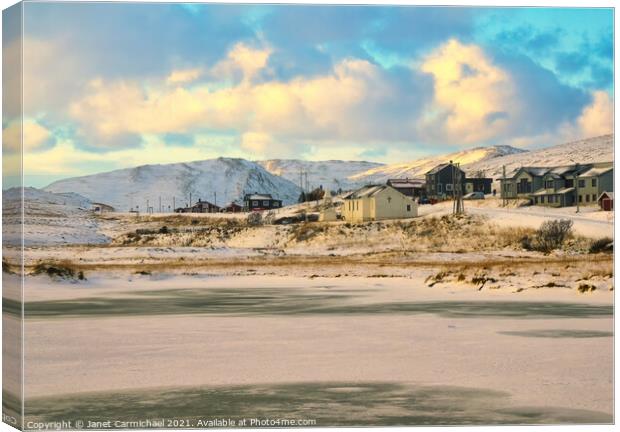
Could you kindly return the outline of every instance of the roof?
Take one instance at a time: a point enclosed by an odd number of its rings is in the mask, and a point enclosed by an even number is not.
[[[575,188],[571,187],[569,188],[565,188],[557,190],[552,191],[548,191],[545,189],[540,189],[532,194],[530,195],[535,196],[545,196],[550,195],[565,194],[571,192],[575,190]]]
[[[578,175],[581,177],[593,177],[601,175],[614,169],[612,168],[614,167],[594,167]]]
[[[356,199],[374,196],[380,192],[389,188],[395,189],[388,185],[367,185],[351,193],[347,196],[342,197],[345,199]]]
[[[460,168],[450,163],[443,163],[445,164],[440,164],[436,166],[429,171],[425,173],[426,175],[431,174],[435,174],[447,167],[451,165],[455,166],[453,167],[460,170]]]
[[[422,187],[426,184],[424,179],[411,179],[407,178],[403,179],[389,179],[386,183],[395,188],[404,187]]]
[[[609,192],[605,191],[601,193],[597,200],[597,201],[601,199],[605,195],[611,199],[613,200],[614,198],[614,192]]]
[[[273,199],[272,195],[268,194],[260,194],[256,193],[254,194],[246,194],[244,199],[247,200],[273,200]]]

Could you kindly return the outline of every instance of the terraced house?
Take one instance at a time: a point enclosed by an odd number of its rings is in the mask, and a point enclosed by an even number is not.
[[[522,167],[515,171],[512,176],[500,180],[502,198],[515,199],[515,198],[530,199],[532,204],[556,207],[572,206],[577,204],[584,205],[595,205],[601,193],[613,191],[613,163],[600,163],[554,167]]]

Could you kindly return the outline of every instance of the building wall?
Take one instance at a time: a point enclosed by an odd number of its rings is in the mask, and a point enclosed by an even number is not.
[[[372,209],[370,215],[374,220],[397,219],[415,217],[417,216],[417,203],[412,199],[393,189],[388,188],[381,191],[372,197]]]
[[[417,216],[417,203],[412,199],[391,188],[386,188],[373,196],[355,199],[349,199],[344,201],[341,214],[346,221],[355,223],[376,220],[397,219],[415,217]],[[409,205],[409,210],[406,209]]]
[[[346,221],[355,223],[360,222],[367,220],[370,220],[370,198],[359,198],[357,199],[348,199],[344,201],[341,213],[342,216]]]
[[[603,191],[613,192],[613,169],[599,176],[593,177],[588,177],[578,176],[578,182],[584,181],[584,186],[579,185],[578,191],[581,198],[579,202],[580,205],[598,205],[597,199]],[[592,186],[592,180],[596,180],[596,185]],[[609,188],[611,189],[604,189]]]

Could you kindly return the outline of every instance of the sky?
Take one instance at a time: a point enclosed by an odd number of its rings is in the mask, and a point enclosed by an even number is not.
[[[3,49],[6,57],[16,59],[23,42],[24,184],[41,187],[57,179],[146,164],[181,162],[219,157],[238,157],[254,160],[278,158],[366,160],[393,163],[480,146],[502,144],[531,149],[608,133],[613,131],[613,10],[609,8],[502,8],[391,6],[227,5],[220,4],[72,3],[24,3],[22,35],[14,12],[4,12]],[[19,95],[8,92],[7,99],[14,98],[13,109],[4,109],[3,122],[5,183],[18,177],[20,124]]]

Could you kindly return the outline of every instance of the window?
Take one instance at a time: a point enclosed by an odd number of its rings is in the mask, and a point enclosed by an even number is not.
[[[594,177],[591,181],[591,183],[592,187],[596,187],[597,185],[597,179],[595,178]]]
[[[553,195],[550,195],[548,198],[549,203],[553,203],[555,198]]]
[[[453,189],[453,185],[451,184],[446,184],[446,191],[452,191]]]
[[[534,204],[538,204],[538,197],[535,197],[534,200]]]
[[[442,184],[440,183],[438,183],[437,188],[438,193],[442,193]]]
[[[255,207],[259,205],[258,201],[254,200],[253,202],[252,200],[252,206]]]
[[[550,189],[554,187],[553,182],[554,184],[553,180],[547,180],[545,183],[545,188]]]
[[[586,202],[590,202],[590,195],[588,194],[585,195],[586,201]]]
[[[583,179],[579,179],[578,182],[578,187],[580,188],[584,188],[585,186],[585,180]]]
[[[597,198],[595,194],[592,194],[592,202],[596,202],[597,200]]]
[[[565,182],[565,186],[568,188],[572,187],[574,186],[574,182],[573,179],[567,179]]]
[[[409,204],[407,204],[406,208],[407,206],[407,212],[410,212],[411,210],[411,205]]]
[[[264,207],[268,207],[269,206],[269,202],[268,200],[264,200],[262,203],[262,204]]]
[[[582,195],[579,195],[578,200],[580,203],[584,200],[581,198],[583,198]]]

